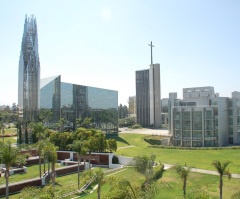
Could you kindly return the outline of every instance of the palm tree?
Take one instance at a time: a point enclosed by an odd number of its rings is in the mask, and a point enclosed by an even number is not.
[[[85,143],[79,140],[75,140],[72,145],[71,143],[69,146],[69,148],[71,148],[73,150],[77,153],[78,169],[78,188],[79,190],[80,180],[80,175],[79,177],[80,169],[80,161],[81,157],[79,157],[87,154],[87,149],[85,144],[83,144]]]
[[[6,166],[5,174],[6,184],[6,199],[8,199],[9,191],[9,170],[11,166],[17,162],[17,159],[19,155],[19,151],[18,149],[11,146],[11,142],[6,142],[8,143],[3,143],[1,144],[0,153],[0,162]]]
[[[55,186],[55,177],[56,179],[55,165],[57,161],[57,151],[56,153],[57,148],[54,144],[50,143],[48,143],[48,144],[44,146],[43,150],[46,157],[48,161],[48,163],[51,163],[51,175],[52,185]]]
[[[4,123],[2,122],[4,121],[1,121],[0,124],[0,130],[2,134],[2,137],[4,143],[4,141],[5,127]]]
[[[230,181],[231,177],[231,173],[229,172],[229,168],[227,171],[227,166],[232,162],[228,161],[222,163],[219,161],[216,160],[212,162],[212,167],[213,165],[219,174],[220,176],[219,184],[220,194],[220,199],[222,199],[222,193],[223,183],[223,179],[222,179],[225,174],[227,176]]]
[[[105,181],[104,178],[104,173],[102,169],[100,168],[96,168],[95,170],[94,168],[94,173],[96,177],[96,181],[98,186],[97,191],[98,195],[98,199],[100,199],[101,192],[101,188]]]
[[[43,148],[44,150],[44,146],[46,145],[46,142],[43,140],[39,140],[36,144],[36,148],[39,156],[39,175],[40,179],[42,175],[42,171],[41,164],[42,164],[41,161],[42,157],[44,153]]]
[[[140,194],[141,192],[140,187],[133,187],[129,180],[126,179],[121,177],[113,177],[111,176],[108,180],[111,187],[109,193],[104,196],[107,198],[130,198],[135,199],[140,198]]]
[[[32,137],[33,143],[36,143],[37,139],[38,141],[44,139],[45,135],[46,126],[45,128],[44,125],[41,123],[40,122],[36,123],[33,122],[29,124],[29,128],[31,129],[32,133]]]
[[[191,168],[189,167],[184,167],[180,165],[176,165],[171,168],[176,171],[180,176],[183,182],[183,195],[185,199],[186,193],[187,179],[189,175]]]

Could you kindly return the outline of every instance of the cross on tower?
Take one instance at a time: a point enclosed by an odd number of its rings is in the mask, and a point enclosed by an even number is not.
[[[150,46],[151,46],[151,64],[152,66],[153,64],[152,51],[152,47],[156,47],[153,45],[152,46],[152,42],[151,40],[151,44],[147,44]]]

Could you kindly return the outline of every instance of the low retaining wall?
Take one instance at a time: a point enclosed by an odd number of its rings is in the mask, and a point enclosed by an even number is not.
[[[42,181],[43,180],[39,178],[35,178],[26,181],[22,181],[10,184],[9,187],[9,193],[15,193],[20,191],[24,188],[30,186],[42,186]],[[56,169],[56,175],[59,176],[66,175],[72,173],[76,173],[78,170],[78,165],[76,164],[74,165],[68,166]],[[0,197],[5,195],[6,191],[5,185],[1,186],[0,187]],[[80,170],[82,171],[84,169],[84,165],[80,165]],[[43,181],[44,183],[45,181],[45,180]]]
[[[133,158],[122,156],[117,156],[119,160],[119,164],[126,165],[128,165],[132,162]]]
[[[9,185],[9,193],[13,193],[18,192],[24,188],[30,186],[41,186],[42,184],[41,179],[39,178],[34,178],[36,179],[31,179],[27,181],[14,183]],[[6,192],[6,190],[5,186],[0,186],[0,196],[4,196]]]

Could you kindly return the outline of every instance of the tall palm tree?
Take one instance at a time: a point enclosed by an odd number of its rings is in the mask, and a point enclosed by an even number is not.
[[[6,142],[8,143],[3,143],[1,144],[0,153],[0,162],[6,166],[5,176],[6,182],[6,199],[8,199],[9,191],[9,170],[11,166],[17,162],[17,159],[19,155],[19,150],[16,148],[11,146],[11,142]]]
[[[98,185],[97,191],[98,195],[98,199],[100,199],[101,193],[101,188],[105,181],[104,178],[104,173],[102,169],[100,168],[96,168],[95,170],[94,168],[94,173],[96,177],[96,179],[95,179]]]
[[[2,137],[4,143],[4,141],[5,127],[4,123],[2,122],[4,121],[1,121],[0,124],[0,130],[2,134]]]
[[[43,156],[44,152],[43,150],[45,145],[46,145],[46,142],[44,140],[40,140],[36,143],[36,147],[39,157],[39,175],[40,179],[42,175],[42,171],[41,164],[42,164],[41,160]]]
[[[77,140],[76,140],[72,143],[74,144],[70,144],[69,147],[70,148],[77,153],[78,169],[78,189],[81,187],[79,187],[80,185],[80,175],[79,177],[80,169],[80,162],[81,156],[86,155],[87,153],[87,148],[83,141]]]
[[[43,149],[45,155],[48,162],[49,163],[51,164],[51,175],[52,185],[55,186],[55,177],[56,179],[55,165],[57,161],[57,148],[54,144],[50,143],[49,143],[45,145]]]
[[[230,181],[231,177],[231,173],[230,173],[228,169],[227,171],[227,166],[232,162],[228,161],[222,163],[219,161],[216,160],[212,162],[212,166],[214,166],[217,171],[218,172],[220,177],[219,182],[220,195],[220,199],[222,199],[222,193],[223,183],[223,179],[222,179],[225,174],[227,176]]]
[[[183,182],[183,195],[185,199],[186,193],[187,179],[191,170],[191,168],[189,167],[184,167],[180,165],[176,165],[171,168],[173,169],[178,173],[181,178]]]

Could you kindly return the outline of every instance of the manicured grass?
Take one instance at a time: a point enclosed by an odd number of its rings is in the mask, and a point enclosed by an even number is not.
[[[159,179],[159,183],[163,182],[168,184],[168,187],[159,187],[159,194],[154,198],[157,199],[167,198],[176,199],[180,199],[182,196],[182,181],[178,174],[173,170],[168,170],[163,173],[163,178]],[[191,172],[188,179],[187,184],[187,193],[195,187],[200,186],[205,190],[215,199],[219,198],[219,191],[218,187],[219,181],[219,176],[202,174],[198,173]],[[56,182],[56,191],[69,192],[77,188],[77,173],[73,174],[59,177],[57,177]],[[230,199],[231,195],[238,191],[240,184],[240,179],[231,179],[230,181],[226,178],[224,178],[223,197],[225,199]],[[131,183],[138,183],[144,180],[143,175],[139,174],[132,168],[125,168],[120,172],[116,173],[114,176],[127,178]],[[97,194],[95,190],[94,192],[80,197],[86,199],[93,199],[97,198]],[[109,192],[110,186],[107,182],[102,188],[102,194]],[[18,194],[10,196],[10,199],[16,199],[20,196]],[[79,194],[74,194],[69,196],[64,199],[73,198]],[[84,192],[89,193],[95,185],[92,185],[89,189]],[[105,174],[109,175],[110,173]]]
[[[157,199],[167,198],[176,199],[180,199],[182,196],[182,181],[176,172],[172,170],[168,170],[163,173],[163,177],[159,181],[159,183],[164,182],[168,184],[168,187],[159,187],[159,194],[154,198]],[[219,188],[218,190],[219,176],[201,174],[197,173],[191,172],[188,179],[187,184],[187,192],[191,190],[196,186],[200,186],[209,193],[209,195],[215,199],[219,199]],[[234,193],[238,191],[240,183],[240,179],[231,179],[230,181],[226,178],[224,178],[223,197],[225,199],[229,199]],[[135,171],[131,168],[127,168],[127,169],[115,174],[114,176],[123,177],[127,179],[132,183],[138,183],[144,180],[144,177]],[[60,177],[57,180],[61,186],[65,187],[65,183],[68,187],[70,182],[71,183],[70,187],[77,183],[77,179],[76,174],[73,174],[72,177],[67,180],[67,176]],[[97,193],[95,190],[94,193],[88,194],[81,198],[88,199],[93,199],[97,198]],[[110,186],[107,182],[102,188],[102,195],[109,192]],[[74,197],[75,195],[70,196]],[[92,189],[93,185],[91,188]]]
[[[13,144],[16,143],[17,143],[17,137],[15,136],[11,137],[4,137],[4,141],[5,143],[9,141]],[[3,138],[0,138],[0,141],[3,141]]]
[[[16,135],[17,133],[17,129],[15,128],[6,128],[5,131],[5,135]]]
[[[240,164],[238,160],[240,159],[240,151],[235,149],[217,150],[188,150],[170,149],[150,148],[148,143],[143,140],[145,135],[137,134],[119,134],[119,138],[116,139],[118,147],[121,147],[133,145],[135,147],[118,149],[116,154],[130,157],[134,157],[140,155],[146,155],[155,154],[157,162],[172,164],[178,163],[184,165],[186,162],[187,166],[206,169],[210,170],[214,170],[210,163],[214,160],[218,160],[222,162],[228,160],[232,162],[229,167],[231,173],[240,173]],[[197,186],[200,186],[209,192],[210,195],[215,199],[219,198],[219,190],[218,188],[219,180],[218,176],[195,173],[191,172],[187,184],[187,192]],[[170,184],[172,188],[159,188],[160,192],[156,199],[161,198],[182,198],[182,180],[173,170],[163,172],[163,177],[159,180]],[[57,179],[56,190],[66,190],[70,191],[77,187],[77,174],[73,174],[65,176],[59,177]],[[228,199],[233,194],[239,190],[240,184],[240,179],[232,179],[229,181],[224,177],[223,198]],[[116,174],[116,176],[122,176],[128,179],[132,182],[138,182],[142,179],[144,179],[143,176],[137,173],[133,169],[129,168],[128,169]],[[97,198],[97,194],[96,191],[83,197],[85,199],[93,199]],[[103,194],[108,192],[110,188],[110,184],[105,184],[102,189]],[[17,195],[9,197],[15,199]],[[38,176],[38,164],[37,166],[37,171],[36,176]],[[89,192],[94,185],[88,190],[85,191]],[[73,196],[65,198],[75,197]]]
[[[123,139],[119,136],[117,137],[110,137],[113,138],[117,141],[117,146],[118,148],[123,147],[129,146],[130,145],[127,140]]]
[[[39,177],[39,166],[37,165],[31,165],[33,166],[29,166],[27,167],[27,171],[26,173],[18,174],[11,175],[9,178],[9,183],[13,183],[25,180],[28,180],[32,178],[36,178]],[[6,182],[4,177],[1,177],[0,180],[0,186],[3,185],[5,185]],[[56,165],[56,168],[62,167],[61,166],[58,162]],[[42,171],[43,169],[43,163],[42,165]],[[46,171],[47,169],[47,163],[46,165]]]
[[[156,161],[159,162],[169,164],[174,164],[178,163],[182,165],[185,165],[196,168],[200,168],[210,170],[214,170],[213,166],[211,166],[212,161],[217,160],[222,162],[228,160],[232,162],[229,167],[231,173],[240,173],[240,149],[212,150],[188,150],[172,149],[150,148],[148,143],[143,140],[145,135],[137,134],[119,134],[119,137],[127,142],[135,147],[118,149],[115,154],[133,157],[140,155],[145,155],[156,154]],[[119,141],[116,142],[119,144]]]

